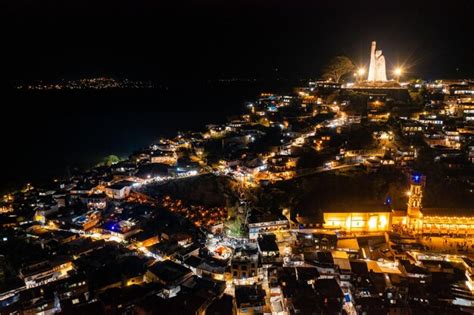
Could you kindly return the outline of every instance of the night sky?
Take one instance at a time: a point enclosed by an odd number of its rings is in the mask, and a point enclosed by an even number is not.
[[[7,55],[3,73],[12,79],[37,79],[103,75],[110,75],[164,80],[205,79],[234,77],[317,77],[324,62],[332,56],[339,54],[349,55],[359,65],[367,62],[371,40],[377,40],[386,57],[388,68],[403,62],[410,67],[410,75],[429,78],[473,76],[474,68],[472,38],[474,25],[471,21],[474,3],[468,0],[396,1],[209,1],[116,1],[76,0],[64,1],[8,0],[6,8],[1,12],[3,28],[2,45]]]
[[[4,113],[0,127],[3,149],[1,171],[3,185],[61,174],[68,165],[112,153],[124,153],[144,145],[159,135],[200,126],[225,114],[238,112],[243,101],[257,94],[260,86],[230,88],[224,91],[202,83],[222,78],[256,78],[261,83],[277,79],[316,78],[325,62],[333,56],[343,54],[352,58],[358,66],[368,63],[371,40],[376,40],[386,56],[388,72],[396,65],[404,64],[410,77],[439,78],[473,77],[474,72],[472,15],[474,4],[472,0],[428,1],[345,1],[207,1],[185,2],[181,1],[101,0],[4,0],[0,6],[1,47],[0,72],[2,87],[7,89],[20,82],[35,80],[77,79],[82,77],[107,76],[140,80],[149,79],[174,87],[167,95],[138,101],[133,98],[119,104],[115,102],[120,96],[103,99],[67,97],[52,100],[47,97],[14,97],[1,103]],[[183,117],[178,111],[188,111]]]

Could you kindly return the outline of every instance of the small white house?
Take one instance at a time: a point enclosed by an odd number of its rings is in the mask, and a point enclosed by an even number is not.
[[[106,187],[105,192],[108,197],[112,199],[123,199],[129,196],[131,188],[134,183],[135,182],[127,181],[121,181]]]

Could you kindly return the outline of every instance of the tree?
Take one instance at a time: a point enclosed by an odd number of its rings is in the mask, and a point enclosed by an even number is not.
[[[423,87],[415,90],[409,90],[409,94],[410,98],[412,104],[419,107],[423,107],[425,103],[425,101],[426,89]]]
[[[100,163],[96,166],[110,166],[117,163],[121,161],[121,160],[118,156],[114,155],[109,155],[105,157],[104,157]]]
[[[344,56],[336,56],[330,60],[328,64],[324,66],[323,71],[323,78],[332,80],[338,83],[344,75],[354,70],[355,67],[352,61],[348,57]]]
[[[228,230],[228,235],[232,236],[239,237],[243,235],[242,230],[242,221],[240,217],[240,216],[237,215],[235,219],[227,221],[226,226]]]

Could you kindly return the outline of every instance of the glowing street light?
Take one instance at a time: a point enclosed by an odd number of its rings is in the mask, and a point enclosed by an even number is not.
[[[362,81],[362,79],[365,73],[365,69],[361,67],[362,68],[356,69],[358,70],[354,73],[354,77],[359,79],[359,81]]]
[[[401,75],[402,75],[403,71],[404,70],[400,67],[398,67],[394,69],[394,74],[396,78],[396,80],[398,83]]]
[[[359,81],[358,74],[357,72],[354,72],[353,76],[354,74],[354,78],[355,82],[358,82]]]

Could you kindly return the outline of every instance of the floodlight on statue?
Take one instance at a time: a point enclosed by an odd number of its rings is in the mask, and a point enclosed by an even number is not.
[[[402,68],[398,67],[394,70],[394,74],[398,76],[399,76],[401,75],[403,71]]]
[[[365,68],[359,68],[357,71],[357,72],[359,76],[363,76],[365,73]]]

